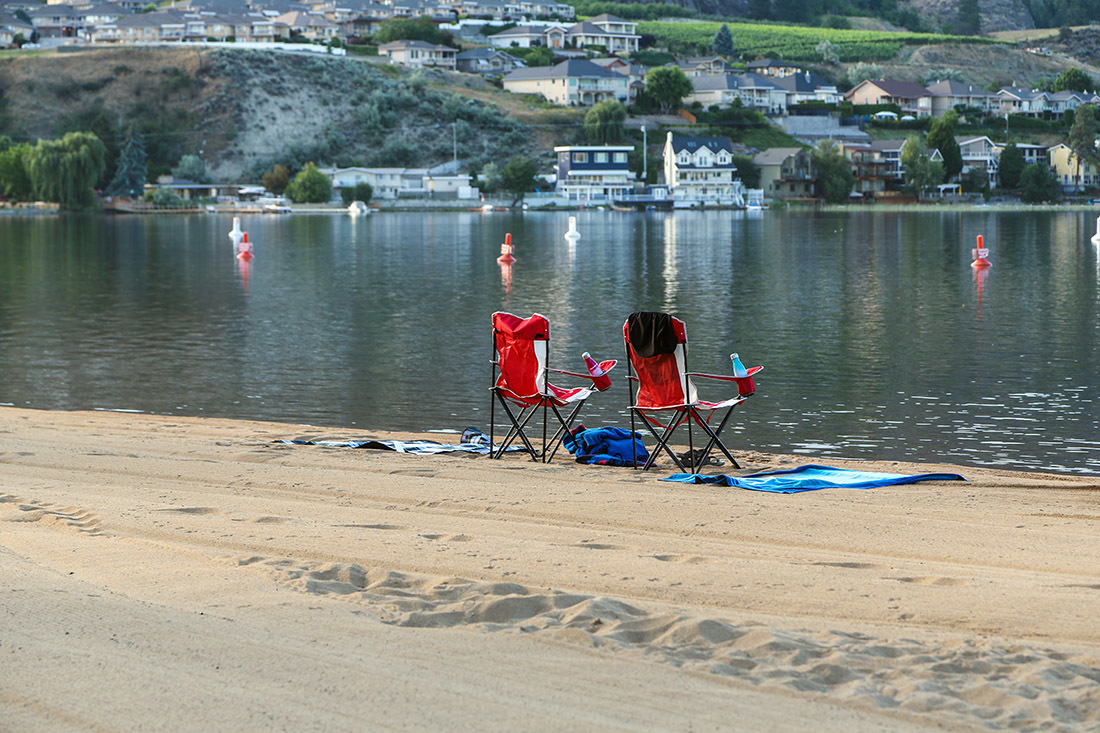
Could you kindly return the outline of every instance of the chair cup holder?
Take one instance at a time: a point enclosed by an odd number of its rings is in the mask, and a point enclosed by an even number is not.
[[[755,391],[755,384],[753,376],[746,376],[748,377],[735,378],[739,396],[744,397],[752,395]]]

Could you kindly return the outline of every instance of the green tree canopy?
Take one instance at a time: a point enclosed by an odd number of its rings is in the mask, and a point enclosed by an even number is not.
[[[1025,166],[1024,155],[1014,142],[1009,142],[1000,154],[998,167],[1000,179],[1000,187],[1008,189],[1014,189],[1019,185],[1020,177]]]
[[[981,30],[981,17],[978,0],[959,0],[957,8],[957,13],[954,32],[961,35],[978,35]]]
[[[902,149],[901,160],[905,173],[906,187],[912,192],[918,194],[925,192],[942,183],[944,179],[944,169],[941,163],[930,159],[928,150],[918,135],[910,135]]]
[[[944,172],[947,180],[951,180],[961,172],[963,165],[961,151],[954,135],[957,116],[956,112],[950,111],[941,117],[934,119],[927,140],[927,145],[929,149],[939,150],[943,160]]]
[[[313,162],[306,164],[304,168],[299,172],[286,188],[285,193],[294,203],[328,203],[332,197],[332,182],[330,178],[319,170]]]
[[[436,24],[426,15],[415,19],[407,18],[391,18],[383,21],[373,35],[373,40],[380,44],[401,40],[418,40],[439,45],[453,45],[453,37],[449,32],[440,30]]]
[[[1026,166],[1020,178],[1020,194],[1024,201],[1030,203],[1036,203],[1059,200],[1060,194],[1057,180],[1047,164],[1043,163],[1034,163]]]
[[[171,173],[176,178],[188,180],[198,183],[208,183],[209,179],[205,167],[204,161],[199,157],[195,155],[183,155],[180,159],[176,167],[172,169]]]
[[[1064,91],[1092,91],[1096,89],[1096,82],[1086,73],[1078,68],[1072,67],[1065,70],[1056,78],[1051,87],[1051,91],[1055,92]]]
[[[675,66],[664,66],[650,69],[646,75],[645,90],[649,95],[660,107],[662,111],[667,114],[674,108],[679,107],[683,99],[694,91],[692,83],[680,68]]]
[[[624,122],[626,118],[626,110],[622,103],[615,99],[606,99],[597,103],[586,113],[583,125],[585,134],[588,141],[595,144],[608,144],[622,141],[625,136]]]
[[[369,183],[361,182],[354,186],[341,188],[340,192],[343,203],[349,205],[355,201],[359,201],[363,203],[369,203],[373,194],[373,188]]]
[[[1097,150],[1095,142],[1100,131],[1100,122],[1098,122],[1098,111],[1096,105],[1082,105],[1076,109],[1074,121],[1070,129],[1068,137],[1068,145],[1075,155],[1077,172],[1076,177],[1080,181],[1080,167],[1082,163],[1090,163],[1096,166],[1100,166],[1100,155]]]
[[[265,189],[278,196],[284,193],[290,181],[289,171],[286,167],[276,164],[271,172],[262,174],[261,180]]]
[[[733,155],[732,160],[736,168],[736,174],[741,180],[743,184],[746,188],[759,188],[761,173],[759,166],[754,161],[753,156],[747,155]]]
[[[554,53],[550,49],[540,46],[525,48],[508,48],[507,53],[523,60],[527,67],[545,67],[552,66],[554,62]]]
[[[534,189],[537,185],[536,177],[538,170],[537,162],[530,158],[518,156],[509,160],[501,173],[501,188],[516,195],[518,199],[523,199],[523,194]]]
[[[29,201],[34,199],[34,191],[30,175],[27,169],[27,159],[32,147],[28,142],[6,148],[0,155],[0,188],[7,197],[14,201]]]
[[[95,184],[105,168],[105,146],[96,135],[86,132],[69,132],[62,139],[52,140],[40,139],[27,155],[26,164],[36,199],[56,202],[64,209],[70,210],[91,208],[95,202]]]
[[[842,203],[847,201],[851,192],[854,178],[841,149],[834,140],[823,140],[818,143],[813,152],[814,164],[817,170],[817,186],[820,193],[829,203]]]
[[[126,139],[121,149],[115,174],[106,190],[107,194],[113,196],[123,196],[135,198],[143,196],[146,177],[147,157],[142,136],[133,125],[128,131]]]
[[[712,42],[712,50],[717,55],[726,57],[734,55],[734,47],[733,38],[727,24],[723,23],[715,35]]]
[[[984,167],[977,166],[969,169],[961,176],[961,185],[962,191],[969,193],[979,193],[988,194],[989,190],[989,175]]]

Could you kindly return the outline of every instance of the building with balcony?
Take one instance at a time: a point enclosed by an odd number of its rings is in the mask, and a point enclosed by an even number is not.
[[[585,202],[606,202],[633,192],[635,187],[635,177],[628,167],[629,153],[634,150],[634,145],[624,146],[561,146],[553,148],[557,156],[556,179],[556,192],[572,201]]]

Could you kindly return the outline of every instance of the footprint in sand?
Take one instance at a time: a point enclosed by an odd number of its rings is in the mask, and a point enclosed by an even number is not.
[[[168,512],[185,514],[198,515],[226,514],[225,510],[209,507],[183,507],[179,508],[167,508],[155,510],[161,512]]]
[[[38,523],[53,528],[89,534],[99,534],[101,522],[97,515],[77,507],[62,507],[22,499],[12,495],[0,495],[0,504],[12,504],[9,509],[0,514],[0,519],[11,522],[29,522]]]
[[[869,563],[853,562],[814,562],[813,566],[822,566],[843,568],[852,569],[888,569],[884,566]]]
[[[950,586],[964,586],[969,584],[965,581],[953,578],[943,577],[909,577],[895,578],[900,582],[921,585]]]
[[[718,562],[716,558],[689,555],[669,554],[649,555],[658,561],[666,562],[683,563],[691,564],[708,563]]]
[[[407,530],[411,529],[410,527],[386,524],[340,524],[332,526],[338,527],[355,528],[377,530]]]

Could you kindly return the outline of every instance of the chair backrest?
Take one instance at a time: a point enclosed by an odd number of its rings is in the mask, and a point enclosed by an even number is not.
[[[536,313],[525,319],[509,313],[497,312],[492,315],[494,351],[498,372],[494,386],[510,393],[517,398],[527,399],[546,394],[546,370],[550,324],[546,317]]]
[[[686,329],[683,322],[666,313],[638,312],[630,315],[624,325],[624,338],[630,367],[637,380],[636,386],[635,405],[642,408],[662,408],[694,403],[698,398],[696,388],[687,375],[687,348]]]

